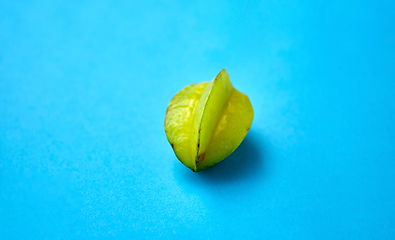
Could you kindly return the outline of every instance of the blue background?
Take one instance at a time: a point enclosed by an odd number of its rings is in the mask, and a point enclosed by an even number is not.
[[[250,1],[178,1],[129,1],[112,3],[104,1],[1,1],[0,9],[0,239],[142,239],[147,238],[210,239],[395,239],[395,7],[393,1]],[[227,69],[235,87],[249,96],[255,111],[254,122],[244,142],[228,159],[205,171],[194,173],[178,162],[166,138],[163,125],[167,104],[176,92],[192,83],[211,80],[223,68]]]

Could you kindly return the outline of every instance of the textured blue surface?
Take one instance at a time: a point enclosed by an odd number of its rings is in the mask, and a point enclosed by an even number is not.
[[[393,1],[270,1],[246,3],[242,1],[156,2],[151,1],[112,3],[101,1],[34,1],[30,2],[2,1],[0,5],[0,239],[142,239],[146,238],[183,239],[395,239],[395,22]],[[244,142],[228,159],[205,171],[194,173],[178,162],[166,138],[163,125],[167,104],[176,92],[190,83],[212,80],[221,68],[227,68],[235,87],[249,95],[255,111],[254,123]]]

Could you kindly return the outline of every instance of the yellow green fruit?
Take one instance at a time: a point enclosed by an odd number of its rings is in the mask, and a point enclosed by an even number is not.
[[[213,81],[189,85],[176,94],[170,102],[168,106],[165,118],[165,131],[168,139],[178,159],[186,166],[196,172],[209,167],[221,161],[232,153],[240,144],[245,137],[249,130],[253,119],[254,112],[248,97],[233,87],[228,74],[225,69],[222,69]]]

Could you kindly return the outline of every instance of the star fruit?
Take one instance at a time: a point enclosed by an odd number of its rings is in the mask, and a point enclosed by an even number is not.
[[[245,137],[249,130],[252,123],[254,112],[248,96],[234,88],[228,74],[224,68],[211,82],[206,82],[189,85],[176,94],[170,102],[167,109],[164,126],[167,137],[178,159],[187,167],[196,172],[209,167],[221,161],[228,156],[238,147]]]

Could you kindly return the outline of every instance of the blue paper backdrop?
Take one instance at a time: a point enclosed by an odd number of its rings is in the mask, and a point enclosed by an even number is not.
[[[395,239],[395,7],[393,1],[155,1],[0,1],[0,239],[292,239]],[[166,138],[163,125],[167,104],[176,92],[191,83],[211,80],[223,68],[227,69],[235,87],[249,96],[255,111],[254,121],[249,134],[241,145],[228,159],[205,171],[194,173],[178,162]]]

